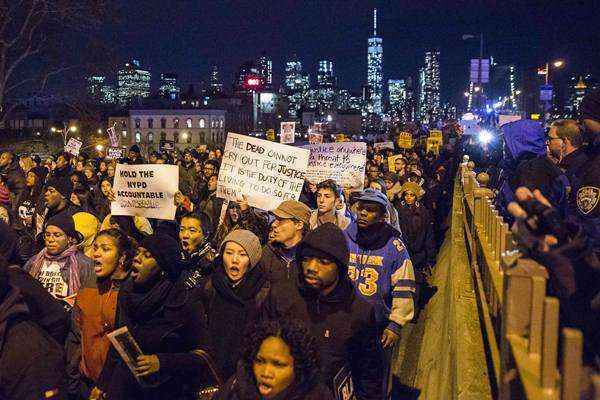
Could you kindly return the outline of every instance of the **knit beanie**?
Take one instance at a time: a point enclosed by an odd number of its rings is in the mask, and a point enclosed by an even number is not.
[[[347,276],[349,260],[349,252],[346,239],[341,229],[333,223],[324,223],[308,233],[300,244],[297,252],[298,256],[297,259],[301,260],[306,257],[313,257],[330,259],[338,265],[340,276]]]
[[[29,172],[31,172],[37,177],[39,184],[43,184],[45,180],[48,173],[48,169],[42,166],[36,166],[29,170]]]
[[[49,219],[45,226],[54,226],[60,229],[70,238],[76,239],[78,243],[83,240],[83,236],[76,230],[73,218],[71,214],[62,212]]]
[[[180,260],[180,255],[179,244],[177,240],[171,236],[166,234],[157,233],[144,238],[139,245],[150,252],[160,268],[167,274],[170,280],[176,281],[182,271]]]
[[[61,194],[64,198],[68,199],[69,198],[73,188],[70,179],[62,177],[51,177],[46,184],[46,188],[52,187]]]
[[[221,245],[220,252],[222,254],[227,242],[233,242],[241,246],[246,252],[250,260],[251,267],[255,267],[259,262],[262,255],[262,248],[258,237],[252,232],[248,230],[239,229],[231,232],[224,238]]]
[[[138,153],[136,154],[141,154],[141,152],[139,146],[136,144],[135,144],[131,146],[129,150],[131,152]]]

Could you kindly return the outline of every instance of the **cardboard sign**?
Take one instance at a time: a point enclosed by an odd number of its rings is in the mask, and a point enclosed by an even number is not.
[[[388,170],[391,172],[397,172],[395,167],[396,161],[397,159],[401,159],[405,158],[401,155],[394,155],[389,157],[388,158]]]
[[[267,129],[266,132],[266,138],[271,141],[275,141],[275,130],[273,129]]]
[[[412,148],[413,146],[412,135],[408,132],[401,132],[398,137],[397,141],[399,148],[408,149]]]
[[[310,157],[308,165],[307,178],[310,182],[317,184],[328,179],[334,179],[340,186],[348,187],[359,190],[363,190],[366,159],[366,143],[362,142],[342,142],[340,143],[330,143],[311,145],[304,147],[310,149]]]
[[[160,151],[172,151],[176,148],[175,147],[174,141],[168,140],[161,140],[159,144],[159,147]]]
[[[115,128],[113,127],[111,127],[107,129],[107,133],[109,140],[110,146],[115,147],[119,147],[119,143],[120,139],[116,132]]]
[[[440,140],[441,141],[443,140],[443,136],[442,131],[438,130],[430,130],[429,135],[429,137],[434,138],[436,138]]]
[[[310,145],[311,144],[318,144],[323,143],[323,135],[318,133],[309,133],[309,137],[308,137]]]
[[[71,154],[75,156],[78,156],[81,148],[83,144],[83,142],[75,138],[70,138],[66,145],[64,147],[64,151]]]
[[[394,150],[394,143],[390,141],[385,141],[387,142],[382,142],[374,143],[374,150],[376,151],[380,151],[384,149],[389,149]]]
[[[290,144],[295,142],[295,122],[281,122],[281,126],[280,143],[285,144]]]
[[[123,158],[123,148],[117,147],[110,147],[107,149],[106,158],[109,159],[119,159]]]
[[[223,199],[237,201],[245,195],[250,206],[256,207],[264,210],[272,210],[285,200],[291,199],[298,200],[303,186],[308,164],[309,151],[305,149],[284,145],[240,134],[228,133],[218,178],[217,196]]]
[[[439,154],[442,143],[441,139],[440,139],[433,137],[429,137],[427,138],[426,147],[426,152],[434,151],[437,154]]]
[[[179,177],[179,167],[175,165],[146,164],[134,165],[117,164],[115,172],[114,183],[115,201],[111,203],[111,215],[117,215],[136,216],[159,219],[174,220],[176,208],[174,202],[174,194],[178,191]]]

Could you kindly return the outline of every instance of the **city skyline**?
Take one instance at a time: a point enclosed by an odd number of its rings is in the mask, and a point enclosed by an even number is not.
[[[286,60],[295,52],[314,81],[319,59],[333,60],[340,86],[358,91],[365,82],[367,39],[372,33],[372,10],[376,7],[380,12],[378,29],[386,44],[383,80],[416,76],[424,52],[431,49],[441,49],[442,83],[442,101],[456,100],[466,87],[468,78],[468,59],[477,55],[478,43],[461,41],[462,34],[483,31],[485,40],[484,55],[493,54],[500,63],[531,67],[543,62],[543,55],[564,57],[573,71],[597,73],[592,66],[598,65],[598,45],[582,27],[580,21],[591,20],[591,7],[587,5],[561,5],[545,11],[549,17],[562,15],[564,23],[551,26],[537,22],[536,17],[540,11],[529,2],[508,2],[504,5],[487,4],[458,7],[446,4],[414,4],[402,1],[391,4],[379,2],[322,2],[302,4],[259,2],[251,4],[243,2],[227,5],[206,2],[200,7],[192,2],[182,1],[165,11],[159,2],[149,0],[142,8],[130,1],[116,1],[123,20],[119,25],[107,27],[107,39],[111,37],[118,42],[115,50],[122,62],[137,57],[156,75],[169,70],[177,73],[183,85],[207,80],[213,65],[218,65],[223,83],[230,86],[236,71],[245,60],[256,60],[264,50],[273,62],[273,84],[282,85]],[[511,22],[511,32],[503,30],[515,12],[521,14],[517,22]]]

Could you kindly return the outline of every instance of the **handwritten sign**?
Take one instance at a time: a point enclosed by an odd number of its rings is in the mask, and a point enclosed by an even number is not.
[[[440,143],[443,139],[443,136],[442,131],[438,130],[430,130],[429,135],[429,137],[439,139]]]
[[[75,156],[78,156],[81,148],[83,144],[83,142],[75,138],[70,138],[66,145],[64,147],[64,151],[71,154]]]
[[[281,122],[281,126],[280,143],[285,144],[290,144],[295,142],[295,122]]]
[[[106,158],[109,159],[118,159],[123,158],[123,149],[119,147],[110,147],[107,149]]]
[[[309,133],[309,137],[308,137],[310,145],[311,144],[318,144],[323,143],[323,135],[318,133]]]
[[[439,154],[441,145],[442,145],[442,140],[439,138],[433,137],[429,137],[427,138],[426,147],[426,152],[433,152],[437,154]]]
[[[298,200],[303,186],[308,164],[309,151],[305,149],[289,146],[243,135],[232,133],[228,133],[226,144],[218,177],[217,196],[223,199],[237,201],[245,195],[250,205],[265,210],[272,210],[285,200],[291,199]]]
[[[375,151],[380,151],[384,149],[389,149],[394,150],[394,143],[390,141],[385,141],[387,142],[380,142],[374,143],[374,147],[373,145]]]
[[[396,164],[401,165],[401,162],[403,162],[403,164],[407,164],[406,163],[403,156],[401,155],[395,155],[388,157],[388,170],[391,172],[400,172],[398,171],[397,171]],[[401,160],[401,161],[397,161],[397,160]]]
[[[174,219],[176,208],[174,202],[174,195],[178,190],[179,180],[178,165],[145,164],[133,165],[117,164],[115,172],[114,185],[115,201],[111,203],[111,215],[137,216],[151,218],[170,220]]]
[[[408,149],[412,148],[413,146],[412,136],[410,133],[406,132],[401,132],[398,137],[397,141],[399,148]]]
[[[120,142],[119,136],[118,136],[114,127],[111,127],[107,129],[107,133],[111,147],[118,147],[119,145],[119,140]]]
[[[329,143],[304,146],[310,149],[310,157],[308,165],[307,178],[310,182],[317,184],[328,179],[333,179],[340,185],[360,190],[364,187],[364,179],[366,159],[366,143],[362,142],[342,142],[338,143]]]

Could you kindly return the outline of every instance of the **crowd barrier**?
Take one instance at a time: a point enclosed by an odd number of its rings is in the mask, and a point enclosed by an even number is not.
[[[486,355],[495,397],[501,400],[516,399],[542,399],[575,400],[580,398],[583,369],[581,365],[583,337],[579,330],[564,328],[559,331],[559,300],[546,295],[546,283],[548,274],[544,266],[531,259],[523,257],[518,250],[509,227],[500,216],[493,203],[493,191],[479,184],[473,171],[474,165],[465,155],[455,187],[462,201],[462,211],[464,232],[478,306]],[[600,376],[596,375],[592,379],[594,399],[600,400]]]

